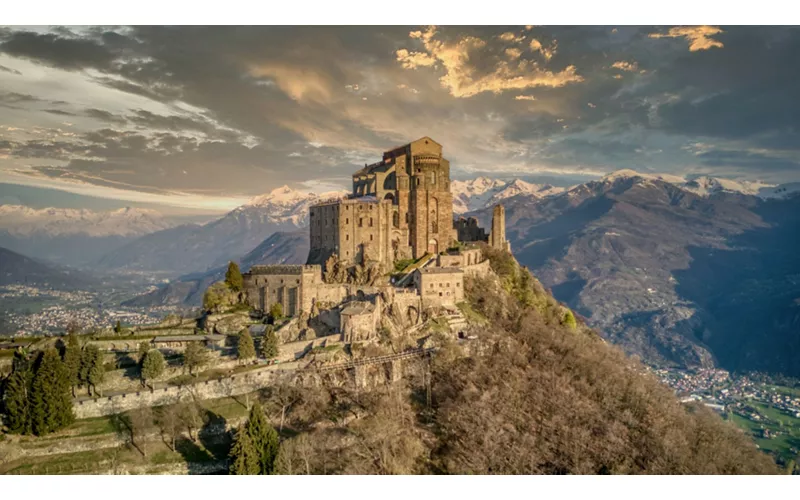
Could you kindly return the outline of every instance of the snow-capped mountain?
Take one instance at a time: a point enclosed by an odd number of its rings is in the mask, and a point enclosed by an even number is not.
[[[202,271],[226,264],[229,259],[239,259],[277,231],[294,231],[307,225],[308,209],[311,204],[328,199],[342,198],[348,192],[333,192],[318,194],[299,191],[283,186],[263,195],[255,197],[245,204],[236,208],[220,218],[204,225],[183,225],[146,235],[118,250],[110,253],[97,261],[97,267],[108,270],[123,269],[142,271],[167,271],[177,275]]]
[[[483,177],[479,177],[470,181],[451,181],[451,191],[453,195],[453,210],[455,214],[460,214],[481,209],[499,202],[505,199],[520,195],[527,195],[537,198],[549,196],[563,192],[565,188],[557,187],[547,184],[540,185],[517,179],[511,182]]]
[[[136,208],[126,208],[110,211],[96,211],[85,209],[46,208],[38,209],[16,205],[0,205],[0,245],[18,253],[64,265],[79,266],[87,263],[109,252],[114,251],[141,236],[166,229],[175,225],[154,211]]]
[[[116,210],[99,212],[86,209],[75,209],[55,208],[33,209],[29,207],[17,205],[0,205],[0,230],[6,230],[10,235],[26,237],[38,233],[50,236],[60,236],[81,234],[91,237],[120,236],[139,236],[173,226],[156,211],[129,207]]]
[[[707,197],[717,193],[737,193],[765,198],[784,197],[800,191],[800,183],[791,183],[778,185],[770,184],[759,181],[735,180],[718,177],[713,177],[705,175],[691,178],[668,174],[648,173],[640,172],[630,169],[622,169],[608,174],[600,179],[600,183],[612,183],[618,180],[638,177],[648,180],[658,180],[666,182],[703,197]]]
[[[298,228],[307,225],[308,210],[309,206],[322,200],[343,198],[349,191],[337,191],[318,194],[296,190],[285,185],[265,194],[254,197],[245,204],[235,209],[231,214],[238,213],[249,213],[256,217],[263,222],[270,222],[276,224],[290,224]]]

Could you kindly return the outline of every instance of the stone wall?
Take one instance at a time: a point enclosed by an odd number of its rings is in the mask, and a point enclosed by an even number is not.
[[[425,268],[415,271],[414,279],[415,284],[420,293],[424,307],[447,305],[454,305],[464,299],[463,281],[464,271],[457,268]]]
[[[104,397],[73,400],[73,407],[76,417],[80,419],[104,416],[144,407],[161,406],[196,400],[214,399],[239,395],[253,392],[268,385],[278,377],[298,368],[298,363],[286,363],[262,368],[229,377],[201,382],[182,386],[173,386],[160,389],[147,389]]]

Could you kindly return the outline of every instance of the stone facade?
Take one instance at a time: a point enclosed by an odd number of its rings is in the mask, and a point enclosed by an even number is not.
[[[415,286],[419,292],[424,306],[447,305],[453,305],[464,300],[463,278],[464,272],[461,268],[451,267],[435,267],[419,269],[415,271],[414,280]]]
[[[510,252],[510,243],[506,240],[505,219],[505,210],[503,205],[498,204],[494,207],[493,212],[491,233],[489,239],[489,245],[494,248]]]
[[[352,265],[364,262],[365,252],[368,260],[378,261],[389,268],[395,260],[409,257],[418,258],[427,253],[435,254],[445,249],[458,238],[453,225],[452,196],[450,189],[450,162],[442,157],[442,146],[428,137],[423,138],[383,153],[382,161],[366,166],[353,174],[353,191],[349,200],[315,205],[311,209],[311,249],[308,263],[323,264],[330,255],[336,254],[340,261]]]
[[[321,267],[317,265],[270,265],[266,266],[253,266],[248,272],[243,275],[247,302],[252,308],[267,313],[273,305],[277,303],[281,304],[284,316],[292,317],[304,311],[310,311],[312,304],[316,297],[313,292],[315,288],[324,284],[322,280]]]

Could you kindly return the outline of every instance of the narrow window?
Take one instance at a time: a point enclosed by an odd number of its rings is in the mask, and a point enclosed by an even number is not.
[[[374,218],[370,217],[369,222],[369,226],[372,227],[373,227],[373,219]]]
[[[359,218],[359,222],[358,225],[359,227],[363,227],[363,218]]]
[[[373,241],[373,236],[374,235],[370,234],[370,241]]]

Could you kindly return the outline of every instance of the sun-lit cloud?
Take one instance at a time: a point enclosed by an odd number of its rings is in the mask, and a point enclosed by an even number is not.
[[[406,48],[396,51],[398,61],[407,69],[415,69],[420,66],[441,65],[445,74],[438,80],[454,97],[467,98],[484,92],[501,93],[507,90],[517,90],[535,87],[562,87],[571,83],[583,82],[584,78],[578,74],[575,66],[571,65],[559,71],[548,70],[541,67],[538,62],[526,59],[521,59],[510,61],[503,59],[496,60],[486,69],[479,68],[474,62],[483,56],[491,60],[491,55],[487,41],[475,36],[462,36],[453,41],[445,41],[436,38],[437,31],[432,25],[423,32],[412,32],[412,38],[421,39],[426,52],[409,52]]]
[[[553,40],[548,46],[543,45],[538,39],[532,39],[529,45],[530,49],[535,52],[539,52],[545,59],[546,61],[550,61],[556,53],[557,49],[557,41]]]
[[[638,63],[635,61],[631,62],[627,61],[615,61],[611,66],[612,68],[617,69],[624,71],[634,72],[638,70]]]
[[[695,26],[693,27],[672,27],[666,34],[660,33],[652,33],[648,35],[651,38],[685,38],[690,42],[689,49],[691,51],[707,50],[713,48],[723,48],[723,44],[711,37],[724,32],[719,27],[707,26]]]
[[[515,96],[515,100],[523,100],[534,101],[536,100],[535,96],[531,95],[517,95],[519,96]]]

